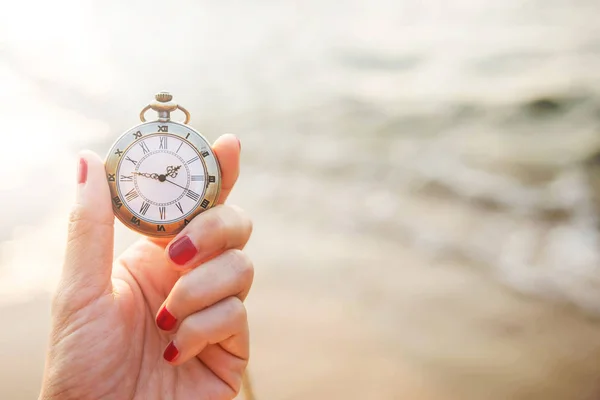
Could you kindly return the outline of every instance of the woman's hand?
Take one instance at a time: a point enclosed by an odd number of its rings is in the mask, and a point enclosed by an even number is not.
[[[251,221],[238,207],[222,205],[238,177],[240,144],[233,135],[225,135],[215,142],[214,149],[222,168],[221,204],[199,215],[172,241],[142,238],[117,259],[113,260],[114,217],[103,162],[94,153],[82,153],[76,203],[71,214],[65,264],[60,283],[52,305],[52,329],[42,389],[40,399],[232,399],[239,391],[249,356],[249,336],[244,300],[248,293],[253,279],[253,268],[249,259],[241,250],[249,239],[252,230]]]

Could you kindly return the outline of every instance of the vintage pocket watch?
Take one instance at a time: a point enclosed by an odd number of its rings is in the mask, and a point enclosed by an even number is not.
[[[221,175],[219,163],[208,141],[197,131],[188,125],[190,114],[187,110],[173,101],[173,96],[167,92],[161,92],[155,95],[155,101],[144,107],[140,114],[141,124],[129,129],[116,140],[106,157],[105,166],[112,199],[113,210],[117,218],[128,227],[146,236],[159,237],[171,237],[176,235],[197,215],[215,205],[218,200],[221,184]],[[186,116],[183,123],[171,121],[171,112],[179,110]],[[158,112],[158,119],[146,122],[145,114],[149,109]]]

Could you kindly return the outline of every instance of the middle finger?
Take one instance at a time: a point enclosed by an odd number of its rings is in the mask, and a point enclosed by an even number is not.
[[[176,283],[156,316],[156,323],[159,328],[166,331],[174,330],[178,323],[192,314],[205,309],[228,297],[238,297],[242,302],[246,297],[252,284],[254,272],[250,259],[240,250],[229,250],[203,264],[201,268],[196,268],[181,276]]]

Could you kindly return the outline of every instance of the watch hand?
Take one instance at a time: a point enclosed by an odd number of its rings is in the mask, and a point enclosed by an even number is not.
[[[175,167],[171,166],[167,166],[166,170],[167,170],[166,176],[170,176],[173,178],[175,178],[176,177],[178,173],[177,172],[181,167],[181,165]]]
[[[159,175],[155,173],[149,174],[151,173],[146,173],[134,172],[131,174],[136,175],[137,175],[153,179],[159,180]]]
[[[190,191],[190,189],[184,187],[176,183],[165,178],[165,182],[166,181],[175,185],[187,191]]]

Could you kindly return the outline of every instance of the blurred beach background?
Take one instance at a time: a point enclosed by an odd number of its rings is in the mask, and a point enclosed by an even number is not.
[[[74,197],[77,151],[87,147],[103,155],[122,132],[139,122],[138,113],[159,90],[169,90],[192,114],[191,124],[213,141],[222,133],[235,133],[242,141],[242,173],[229,201],[247,209],[254,221],[255,231],[247,249],[256,264],[255,284],[247,302],[252,332],[251,378],[258,400],[342,399],[487,400],[515,399],[590,400],[600,397],[600,251],[597,221],[600,197],[600,3],[595,0],[513,0],[231,1],[132,1],[100,0],[0,1],[3,17],[0,26],[0,213],[3,228],[0,232],[0,400],[36,399],[40,384],[49,322],[49,300],[60,272],[69,210]],[[117,254],[137,237],[117,222]]]

